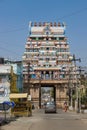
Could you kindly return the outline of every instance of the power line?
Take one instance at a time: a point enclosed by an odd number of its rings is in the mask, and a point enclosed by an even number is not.
[[[14,51],[13,52],[14,48],[13,49],[13,50],[8,49],[3,47],[0,45],[0,50],[3,50],[12,54],[13,54],[18,57],[19,53],[18,54],[16,50]],[[8,46],[9,44],[6,42],[0,41],[2,43]],[[18,46],[17,47],[18,49]],[[19,47],[20,47],[20,46],[19,45]]]
[[[0,46],[0,49],[3,50],[7,51],[8,52],[12,52],[10,53],[14,54],[18,56],[19,54],[13,51],[6,48],[4,48]]]
[[[63,16],[58,19],[61,19],[68,18],[72,16],[76,15],[83,12],[87,10],[87,6],[86,8],[83,8],[79,10],[73,12],[69,14]],[[19,31],[24,30],[27,28],[26,25],[25,27],[14,29],[6,31],[4,31],[0,32],[1,33],[10,33]],[[5,50],[9,52],[10,50],[10,52],[15,54],[18,55],[18,53],[14,52],[11,50],[5,49],[7,48],[0,47],[0,49],[1,49]]]
[[[23,30],[24,30],[28,27],[23,27],[25,28],[14,29],[6,31],[4,31],[0,32],[1,33],[6,33],[17,32]]]
[[[83,8],[79,10],[73,12],[65,15],[59,18],[59,20],[69,17],[79,14],[87,10],[87,6],[86,8]]]
[[[8,46],[9,44],[10,43],[6,42],[0,40],[1,44],[3,43],[4,44]],[[10,47],[12,45],[11,43]],[[1,46],[1,45],[0,44],[0,46]],[[20,48],[20,45],[19,46]],[[18,46],[17,47],[18,49]]]
[[[73,12],[65,15],[57,19],[59,19],[59,20],[73,16],[83,12],[87,10],[87,7],[83,8],[79,10]],[[14,29],[6,31],[4,31],[0,32],[1,33],[8,33],[15,32],[27,29],[27,26],[26,25],[25,27]]]

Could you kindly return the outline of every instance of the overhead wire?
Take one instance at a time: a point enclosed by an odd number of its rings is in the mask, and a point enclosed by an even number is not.
[[[73,12],[63,16],[64,17],[57,18],[60,20],[65,18],[69,18],[70,17],[78,14],[83,12],[87,10],[87,7],[86,7],[84,8],[83,8],[79,10]],[[5,31],[0,32],[1,33],[10,33],[19,31],[24,30],[27,28],[26,25],[25,27],[17,29],[16,29]],[[9,51],[13,53],[13,52],[13,51],[5,49],[6,48],[1,47],[0,49],[3,48],[1,49]],[[17,52],[14,52],[15,55],[16,53]],[[17,54],[17,55],[18,55],[19,54]]]
[[[13,55],[13,53],[17,55],[18,57],[18,53],[15,52],[6,48],[4,48],[0,46],[0,49],[3,50],[8,51],[6,52],[11,52]]]
[[[87,7],[86,7],[84,8],[83,8],[79,10],[73,12],[63,16],[57,19],[59,19],[59,20],[69,17],[76,15],[83,12],[87,10]]]
[[[6,31],[4,31],[0,32],[1,33],[6,33],[17,32],[23,30],[24,30],[28,27],[23,27],[25,28],[14,29]]]
[[[0,32],[1,33],[8,33],[17,32],[23,30],[25,30],[27,28],[25,27],[17,29],[15,29],[6,31]],[[18,57],[19,53],[18,55],[17,51],[14,51],[3,47],[2,48],[0,44],[0,50],[4,50],[8,52],[13,54]],[[1,43],[2,45],[2,43],[6,45],[8,45],[8,43],[3,41],[0,41]],[[10,44],[10,46],[11,46],[11,45]],[[17,45],[17,47],[18,47],[18,46]]]
[[[19,54],[5,48],[1,47],[0,46],[0,50],[4,50],[9,53],[10,53],[10,55],[8,56],[1,55],[0,57],[2,57],[6,59],[12,59],[10,60],[14,59],[12,60],[18,60],[16,59],[21,60],[22,58],[22,54],[20,57]],[[14,57],[13,56],[11,57],[11,53],[12,55],[13,53]],[[6,55],[6,54],[5,53],[5,55]]]
[[[72,16],[83,12],[87,10],[87,7],[83,8],[79,10],[73,12],[65,15],[57,19],[59,19],[60,20],[64,18],[67,18],[68,16],[68,18]],[[0,32],[1,33],[6,33],[15,32],[19,31],[24,30],[28,27],[25,25],[26,26],[21,28],[9,30],[8,31],[4,31]],[[24,25],[23,24],[23,26],[24,26]]]
[[[16,50],[11,50],[7,48],[9,47],[5,48],[0,45],[0,50],[4,50],[9,53],[11,54],[11,53],[18,57],[19,53],[18,54]],[[3,43],[8,46],[8,43],[6,42],[0,41],[2,43]],[[10,44],[10,46],[11,46],[11,45]],[[18,46],[17,47],[18,49]],[[20,46],[19,45],[19,47],[20,47]]]

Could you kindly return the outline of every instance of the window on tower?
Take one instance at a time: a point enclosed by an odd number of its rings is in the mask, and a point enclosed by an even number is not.
[[[49,31],[48,32],[47,30],[46,35],[49,35]]]
[[[47,61],[49,61],[49,58],[46,58]]]
[[[59,37],[59,40],[64,40],[64,37]]]
[[[49,40],[47,36],[46,40],[48,41]]]
[[[36,40],[38,40],[38,37],[36,37]]]
[[[46,49],[47,50],[49,50],[48,46]]]

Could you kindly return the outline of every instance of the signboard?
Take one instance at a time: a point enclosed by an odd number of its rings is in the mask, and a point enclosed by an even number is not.
[[[8,101],[4,101],[3,104],[6,104],[13,108],[15,105],[16,104],[12,101],[10,102]]]
[[[12,109],[16,104],[12,101],[11,104]]]
[[[2,74],[6,74],[7,72],[7,74],[11,72],[11,65],[0,65],[0,73]]]
[[[0,96],[3,96],[4,95],[4,91],[5,91],[3,87],[1,85],[0,87]]]
[[[9,110],[12,106],[12,109],[15,105],[16,104],[12,101],[13,102],[4,101],[6,102],[0,103],[0,110],[5,110],[3,111]]]
[[[26,100],[31,101],[31,95],[28,95],[28,99]]]
[[[9,95],[10,91],[10,83],[6,81],[7,82],[1,82],[0,85],[0,103],[3,103],[5,101],[10,101]]]
[[[10,84],[7,82],[3,82],[5,83],[0,83],[0,97],[4,97],[9,96],[10,90]]]
[[[10,107],[8,104],[6,104],[0,103],[0,110],[4,110],[5,111],[11,108]]]

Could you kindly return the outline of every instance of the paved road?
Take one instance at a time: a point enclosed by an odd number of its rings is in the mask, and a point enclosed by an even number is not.
[[[66,113],[61,110],[60,111],[59,109],[57,114],[45,114],[43,110],[35,110],[37,111],[33,112],[33,116],[31,117],[22,117],[15,120],[17,121],[13,121],[7,125],[1,127],[3,128],[0,129],[5,130],[24,130],[22,129],[27,130],[78,130],[76,129],[83,130],[87,130],[87,119],[86,115],[78,114],[71,112],[66,112]]]

